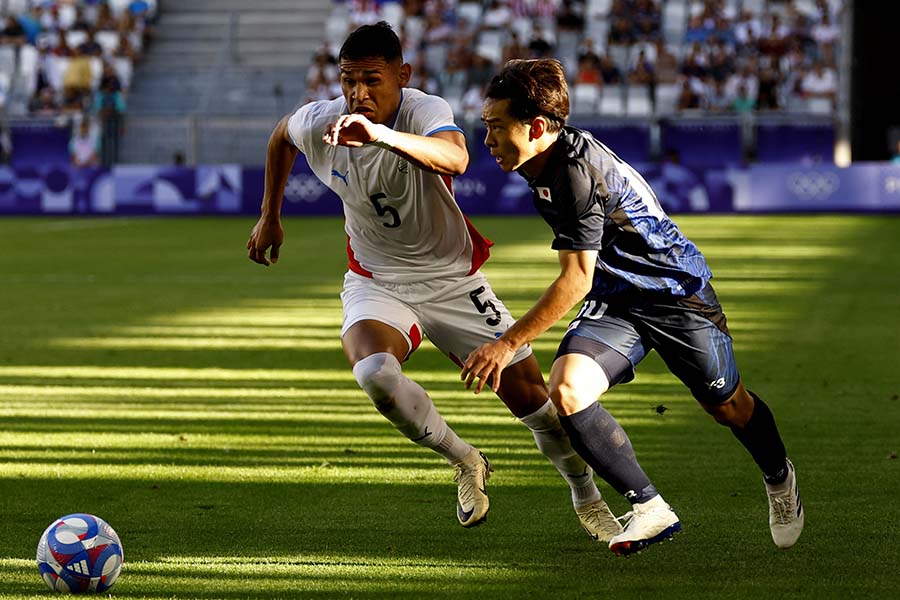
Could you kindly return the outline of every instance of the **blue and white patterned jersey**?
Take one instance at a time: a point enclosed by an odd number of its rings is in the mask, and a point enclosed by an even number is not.
[[[570,127],[563,127],[542,173],[528,182],[534,193],[534,206],[554,231],[553,248],[559,250],[598,250],[598,256],[591,297],[604,298],[637,290],[666,293],[676,297],[690,296],[702,289],[712,276],[703,255],[666,214],[646,181],[631,167],[589,133]]]

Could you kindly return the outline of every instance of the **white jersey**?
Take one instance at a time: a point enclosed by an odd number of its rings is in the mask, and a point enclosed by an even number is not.
[[[479,234],[463,215],[454,199],[451,178],[425,171],[392,152],[373,145],[356,148],[328,145],[321,140],[327,126],[348,111],[344,99],[311,102],[298,109],[289,119],[288,132],[293,142],[304,155],[316,176],[343,200],[350,271],[386,283],[414,283],[473,274],[488,257],[490,243]],[[399,110],[391,127],[397,131],[426,136],[446,130],[462,131],[454,123],[452,112],[446,101],[415,89],[403,88]]]

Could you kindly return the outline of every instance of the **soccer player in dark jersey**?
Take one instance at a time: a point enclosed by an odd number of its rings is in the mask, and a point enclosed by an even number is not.
[[[526,314],[495,341],[484,344],[468,357],[461,375],[478,393],[487,382],[495,388],[514,350],[545,332],[583,298],[583,305],[562,339],[550,373],[551,397],[575,449],[596,472],[633,504],[630,522],[608,544],[619,555],[628,555],[680,531],[680,521],[639,465],[626,433],[597,400],[609,387],[632,380],[636,366],[653,349],[715,420],[730,429],[761,469],[768,495],[770,531],[779,548],[790,548],[801,534],[804,518],[793,465],[789,462],[771,410],[757,395],[745,388],[738,373],[726,320],[710,282],[712,275],[702,254],[665,213],[641,175],[588,133],[565,125],[570,106],[563,67],[554,59],[509,61],[487,88],[482,117],[487,129],[485,143],[503,171],[517,171],[532,188],[535,207],[554,232],[553,248],[559,252],[560,275]]]

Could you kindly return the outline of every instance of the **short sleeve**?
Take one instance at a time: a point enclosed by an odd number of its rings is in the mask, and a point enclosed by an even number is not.
[[[604,200],[608,193],[604,182],[596,178],[593,171],[587,168],[579,161],[574,161],[561,171],[553,192],[555,201],[560,200],[560,218],[552,248],[556,250],[601,250],[603,230],[605,221]]]
[[[307,104],[298,109],[289,119],[287,128],[288,134],[292,142],[299,150],[305,154],[307,153],[304,144],[310,128],[309,123],[310,119],[311,105]]]
[[[451,107],[445,100],[437,96],[424,95],[415,102],[411,112],[411,129],[408,133],[424,136],[430,136],[441,131],[456,131],[463,133],[462,129],[456,125]]]

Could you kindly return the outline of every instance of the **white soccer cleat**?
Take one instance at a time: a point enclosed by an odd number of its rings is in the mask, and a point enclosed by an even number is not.
[[[486,482],[489,478],[492,469],[488,460],[480,451],[474,449],[460,462],[455,465],[456,471],[454,478],[458,485],[457,517],[463,527],[471,527],[484,521],[489,509],[489,499],[486,492]]]
[[[789,548],[795,544],[801,533],[804,525],[804,512],[798,489],[795,469],[791,461],[787,459],[788,471],[788,478],[783,484],[776,486],[770,486],[766,484],[769,506],[769,522],[772,538],[777,547],[784,549]]]
[[[677,532],[681,531],[680,521],[674,512],[661,496],[657,496],[646,502],[633,505],[633,510],[625,516],[628,520],[622,533],[615,536],[609,541],[609,548],[616,554],[622,556],[629,556],[651,545],[671,537]]]
[[[595,541],[608,542],[615,536],[623,532],[622,526],[610,510],[606,502],[601,498],[584,506],[574,508],[577,515],[583,528]]]

